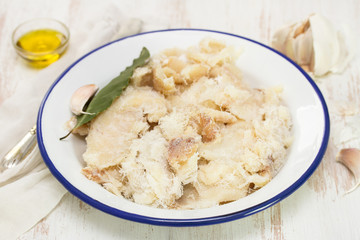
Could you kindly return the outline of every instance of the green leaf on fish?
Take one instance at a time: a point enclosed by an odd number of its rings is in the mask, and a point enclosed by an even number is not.
[[[77,122],[74,128],[65,136],[59,139],[62,140],[69,136],[74,129],[79,127],[89,122],[99,114],[111,106],[111,105],[116,98],[120,96],[123,91],[129,84],[131,78],[135,69],[142,66],[146,63],[150,56],[150,54],[147,48],[143,47],[139,57],[133,60],[133,64],[120,73],[121,74],[110,81],[110,82],[95,95],[87,106],[87,108],[83,110],[89,114],[82,114],[77,117]]]

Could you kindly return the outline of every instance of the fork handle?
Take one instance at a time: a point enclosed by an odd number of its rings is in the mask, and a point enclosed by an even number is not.
[[[13,167],[22,161],[34,148],[37,142],[36,137],[36,125],[29,130],[29,131],[1,160],[0,163],[0,172]]]

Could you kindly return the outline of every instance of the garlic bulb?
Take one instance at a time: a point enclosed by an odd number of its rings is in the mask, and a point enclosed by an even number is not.
[[[89,100],[90,98],[94,96],[98,89],[98,87],[94,84],[87,84],[89,85],[85,85],[76,90],[73,94],[70,101],[70,106],[71,110],[75,115],[86,114],[92,114],[90,113],[84,112],[83,109],[86,104]]]
[[[342,149],[337,155],[336,160],[346,166],[353,174],[355,178],[355,184],[351,189],[346,192],[349,193],[355,190],[360,184],[360,150],[355,148],[348,148],[346,149]]]
[[[327,19],[320,15],[316,14],[312,14],[305,20],[300,22],[285,26],[276,31],[272,39],[272,47],[284,54],[301,66],[305,71],[313,73],[317,78],[330,72],[337,73],[342,72],[353,56],[354,51],[350,51],[355,45],[351,35],[347,29],[344,30],[345,32],[336,31],[334,27]]]

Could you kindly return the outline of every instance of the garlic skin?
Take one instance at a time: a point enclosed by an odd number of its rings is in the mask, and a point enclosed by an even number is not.
[[[320,77],[325,75],[330,72],[335,73],[339,73],[343,71],[353,56],[353,48],[356,46],[348,29],[346,29],[342,32],[336,30],[333,24],[324,17],[318,14],[313,14],[303,21],[285,26],[276,31],[273,36],[271,46],[290,58],[302,67],[305,71],[310,72],[316,77]]]
[[[92,114],[90,113],[84,112],[83,109],[85,105],[89,100],[90,98],[94,96],[98,89],[98,87],[94,84],[89,84],[81,87],[76,90],[73,94],[70,101],[70,108],[72,112],[76,115],[85,114]]]
[[[335,160],[341,163],[349,169],[353,174],[355,178],[355,184],[351,189],[346,192],[349,193],[355,190],[360,184],[360,150],[355,148],[346,148],[348,149],[343,149],[338,153]]]

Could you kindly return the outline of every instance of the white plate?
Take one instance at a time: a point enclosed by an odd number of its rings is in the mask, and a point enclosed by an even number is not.
[[[69,67],[55,82],[51,87],[44,98],[38,114],[37,133],[40,150],[45,162],[52,173],[70,192],[85,202],[100,210],[119,217],[139,222],[161,225],[174,226],[188,226],[214,224],[233,220],[247,216],[263,210],[290,195],[307,180],[319,164],[325,152],[329,136],[329,118],[327,109],[324,99],[316,85],[308,75],[298,66],[290,60],[274,50],[258,42],[242,37],[226,33],[206,30],[186,29],[176,29],[143,33],[118,40],[105,45],[85,55]],[[94,83],[101,87],[105,85],[127,66],[131,65],[133,59],[138,56],[143,46],[147,47],[151,53],[156,53],[166,48],[175,47],[185,48],[196,44],[205,37],[223,40],[229,45],[243,47],[243,53],[237,62],[238,67],[243,71],[244,81],[251,81],[251,86],[262,88],[278,85],[282,85],[284,89],[283,96],[284,101],[290,110],[293,121],[294,142],[289,150],[285,165],[272,181],[263,188],[248,196],[232,203],[205,209],[193,210],[171,210],[154,208],[137,204],[112,194],[99,185],[83,176],[80,171],[85,165],[81,156],[85,149],[85,144],[83,140],[75,136],[71,136],[65,140],[59,142],[59,137],[65,135],[64,124],[71,116],[69,109],[69,100],[73,92],[82,85]]]

